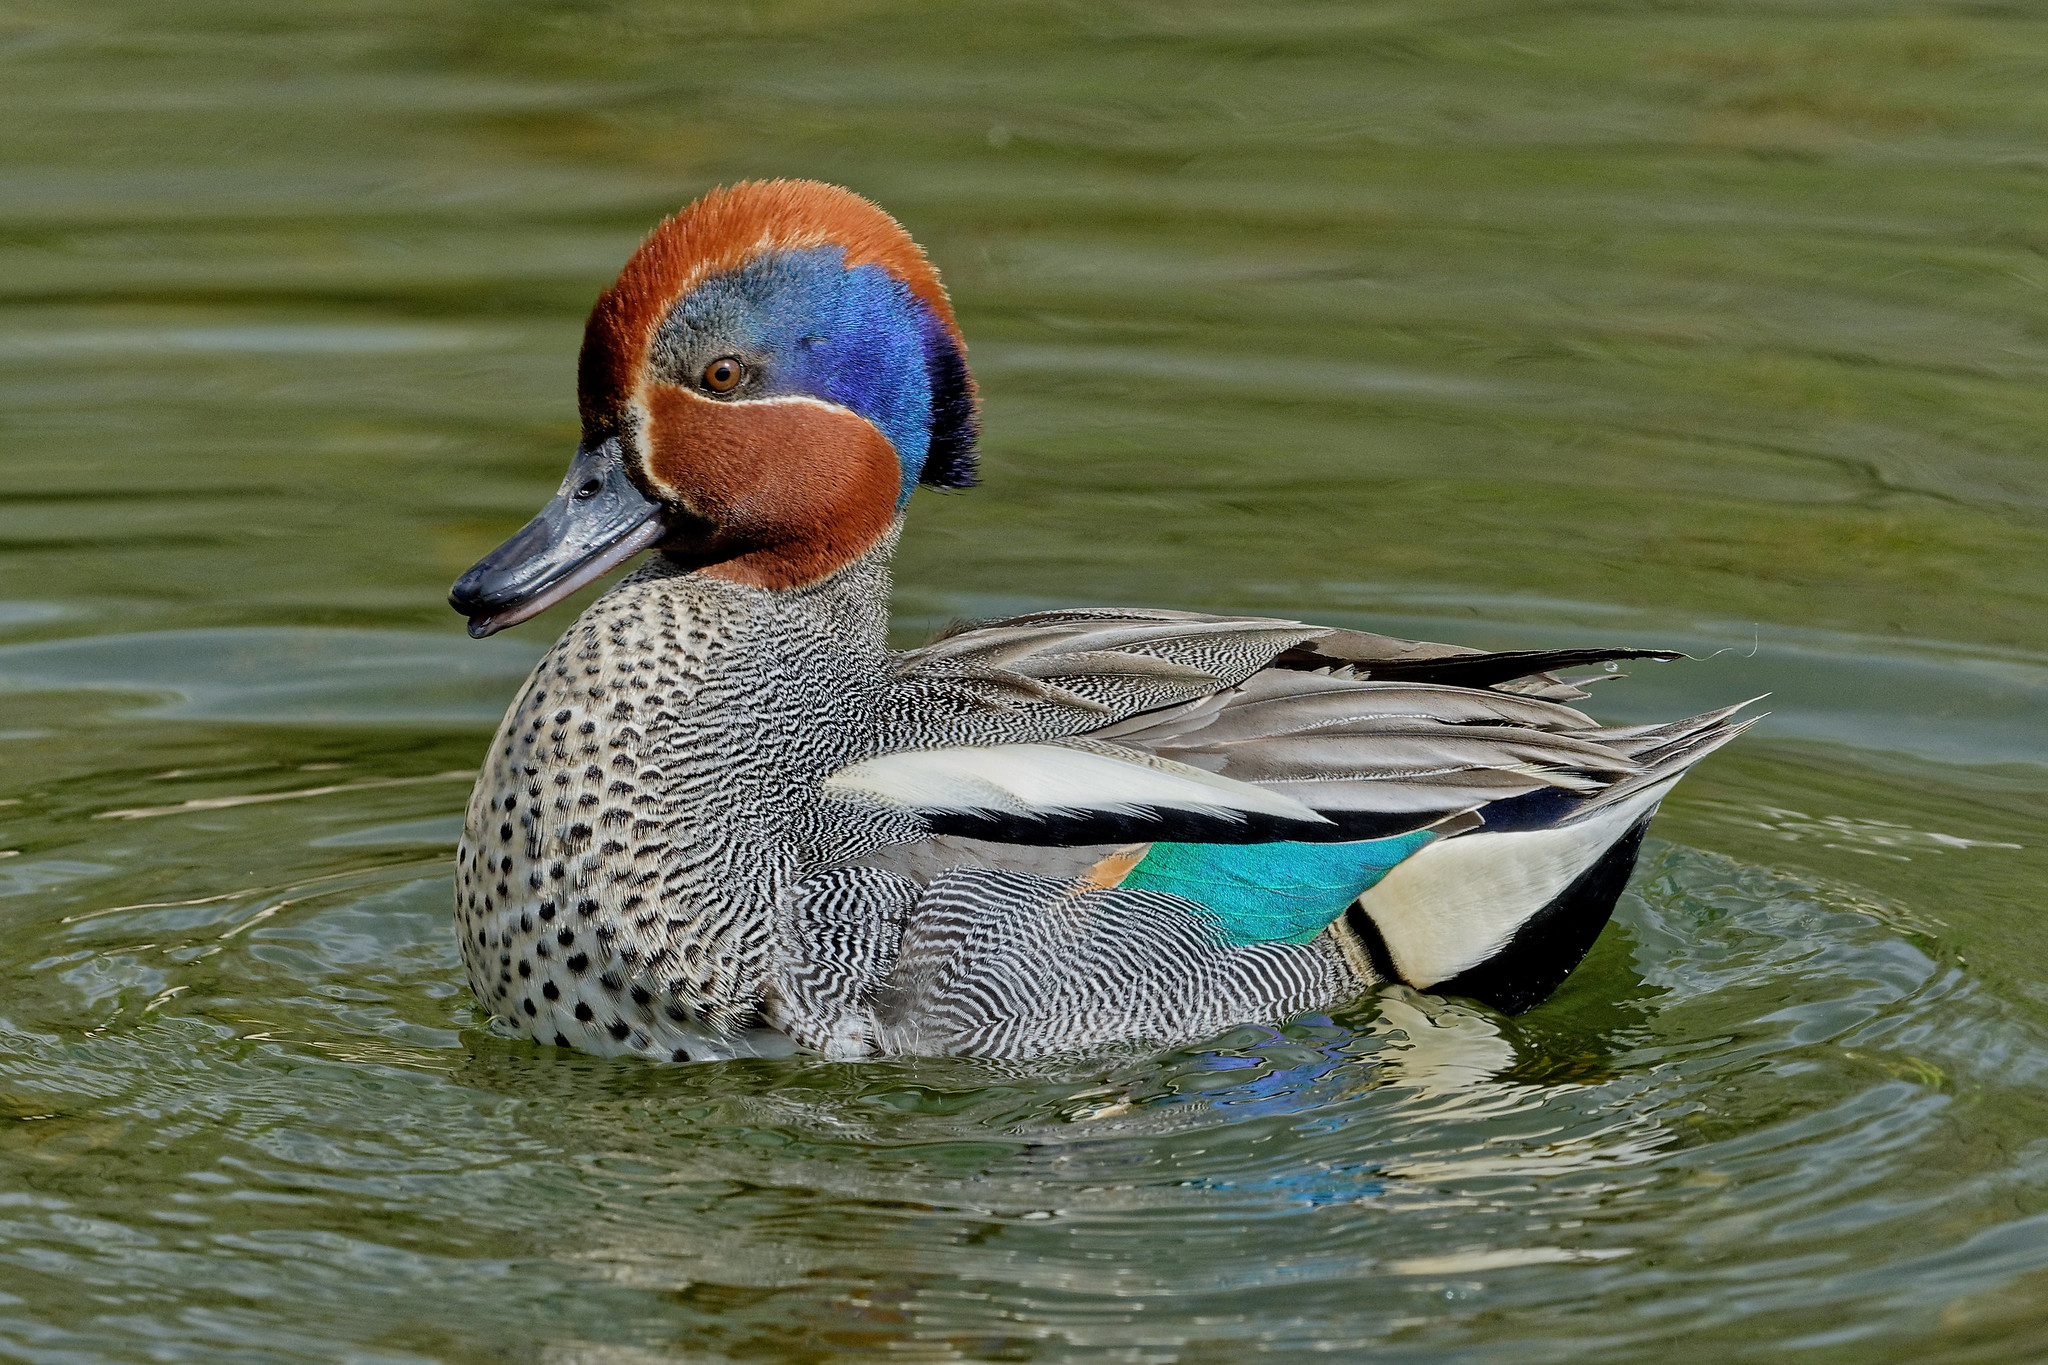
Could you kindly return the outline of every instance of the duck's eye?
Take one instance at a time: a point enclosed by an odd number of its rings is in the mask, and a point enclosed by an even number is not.
[[[744,377],[745,369],[741,361],[734,357],[726,356],[711,361],[702,372],[702,382],[705,388],[715,393],[727,393],[736,388]]]

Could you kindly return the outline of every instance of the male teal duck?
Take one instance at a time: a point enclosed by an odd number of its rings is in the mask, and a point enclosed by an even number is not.
[[[973,484],[977,402],[951,306],[932,265],[893,218],[849,190],[778,180],[715,190],[655,228],[593,308],[578,361],[582,440],[558,493],[536,518],[459,580],[450,599],[478,638],[533,615],[645,549],[656,552],[582,614],[541,661],[507,713],[476,783],[458,856],[457,923],[471,986],[501,1026],[545,1044],[682,1061],[807,1052],[838,1058],[917,1053],[1019,1058],[1114,1044],[1169,1044],[1334,1006],[1392,981],[1520,1011],[1544,999],[1580,960],[1610,915],[1657,804],[1691,765],[1745,728],[1729,709],[1657,726],[1603,727],[1566,703],[1584,695],[1552,670],[1672,652],[1590,648],[1490,653],[1280,620],[1143,609],[1047,611],[951,631],[906,653],[887,646],[888,564],[914,487]]]

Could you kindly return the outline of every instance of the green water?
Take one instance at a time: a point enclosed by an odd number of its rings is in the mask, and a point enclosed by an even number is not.
[[[2040,5],[1145,4],[25,0],[0,13],[0,1114],[0,1355],[22,1361],[998,1361],[2005,1362],[2048,1358],[2048,15]],[[1554,1001],[1519,1020],[1406,992],[1180,1053],[1039,1065],[750,1063],[667,1069],[507,1044],[480,1030],[451,941],[449,863],[467,778],[518,678],[567,612],[478,645],[440,603],[448,582],[551,492],[575,440],[572,370],[582,313],[652,220],[718,180],[763,173],[843,180],[897,211],[947,272],[986,398],[985,488],[916,502],[898,592],[906,639],[948,618],[1073,601],[1251,609],[1485,645],[1629,639],[1715,657],[1632,670],[1593,709],[1631,719],[1771,692],[1773,717],[1671,799],[1615,923]]]

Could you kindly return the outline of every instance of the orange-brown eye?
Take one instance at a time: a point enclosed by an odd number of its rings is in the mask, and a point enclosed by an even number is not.
[[[716,358],[706,366],[702,374],[702,382],[705,388],[715,393],[728,393],[737,387],[743,378],[745,371],[742,362],[733,356]]]

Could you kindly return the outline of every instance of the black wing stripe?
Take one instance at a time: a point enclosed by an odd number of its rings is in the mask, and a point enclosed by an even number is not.
[[[1425,659],[1372,662],[1361,666],[1372,680],[1406,680],[1478,688],[1483,688],[1558,669],[1587,666],[1630,659],[1674,660],[1685,656],[1676,650],[1618,649],[1568,649],[1515,651]]]

